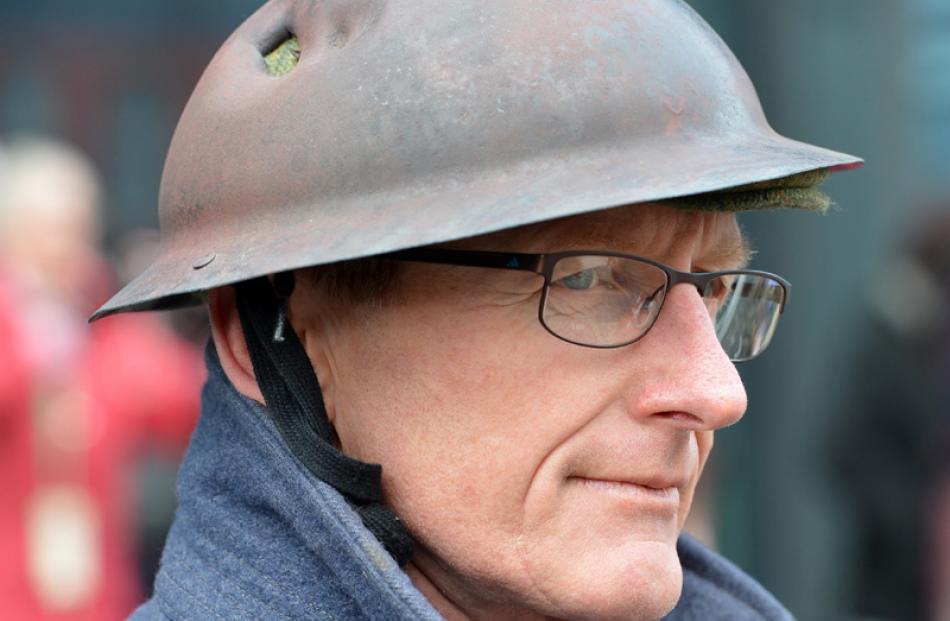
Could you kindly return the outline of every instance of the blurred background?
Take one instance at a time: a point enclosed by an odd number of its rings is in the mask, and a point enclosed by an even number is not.
[[[742,222],[759,250],[753,265],[780,273],[795,284],[790,306],[769,354],[741,368],[751,402],[743,423],[719,434],[694,529],[765,584],[802,620],[950,620],[950,220],[950,4],[944,0],[798,0],[693,0],[693,5],[724,38],[750,73],[774,128],[786,135],[867,158],[863,169],[834,176],[825,187],[838,204],[826,217],[805,213],[747,214]],[[157,243],[156,199],[165,150],[187,96],[218,45],[260,3],[256,0],[0,1],[0,343],[0,479],[6,499],[0,512],[0,617],[7,619],[119,619],[148,593],[173,505],[172,479],[196,414],[205,328],[203,314],[139,315],[85,327],[84,316],[146,264]]]

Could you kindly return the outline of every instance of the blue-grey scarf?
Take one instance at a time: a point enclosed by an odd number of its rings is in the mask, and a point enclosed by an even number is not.
[[[152,599],[134,613],[133,621],[239,619],[258,620],[437,620],[442,619],[367,529],[339,493],[314,477],[294,460],[263,407],[237,393],[226,377],[211,346],[206,357],[210,377],[203,391],[203,411],[178,478],[179,506],[165,548]],[[684,592],[678,607],[666,618],[675,621],[733,621],[788,620],[792,617],[761,586],[725,560],[685,535],[678,544],[684,568]]]

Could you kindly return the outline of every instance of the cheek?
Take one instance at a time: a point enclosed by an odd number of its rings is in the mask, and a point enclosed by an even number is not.
[[[451,321],[448,312],[390,316],[348,341],[353,353],[340,363],[350,370],[337,391],[337,429],[345,452],[363,460],[383,464],[384,485],[389,502],[416,535],[435,554],[462,564],[499,564],[498,548],[511,548],[522,530],[525,498],[539,465],[556,447],[586,422],[584,413],[597,411],[592,394],[593,378],[578,377],[578,369],[593,376],[592,365],[580,365],[563,354],[576,351],[547,334],[528,310],[524,322],[501,309]]]
[[[699,462],[698,475],[702,473],[711,451],[714,444],[714,431],[701,431],[695,433],[698,452]]]
[[[684,495],[682,502],[682,511],[680,517],[679,528],[682,529],[686,522],[695,496],[696,490],[711,452],[714,442],[714,431],[700,431],[693,434],[693,440],[696,444],[697,464],[694,479],[690,488],[689,493]]]
[[[341,371],[335,390],[338,432],[345,451],[359,458],[383,463],[392,474],[406,481],[418,477],[445,479],[453,475],[459,465],[477,464],[478,470],[494,470],[507,456],[500,449],[520,440],[518,436],[531,427],[531,403],[543,399],[524,388],[539,385],[541,378],[536,364],[524,364],[537,358],[524,353],[529,336],[487,313],[460,322],[447,319],[453,315],[433,309],[425,313],[395,313],[373,323],[373,327],[348,339],[349,355],[339,360]],[[506,339],[488,338],[484,335],[507,335]],[[467,477],[479,472],[466,472]]]

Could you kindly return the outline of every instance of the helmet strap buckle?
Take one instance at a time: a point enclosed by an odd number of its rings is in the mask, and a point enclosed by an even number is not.
[[[275,275],[273,282],[274,290],[280,302],[275,323],[275,328],[272,337],[273,343],[281,343],[285,342],[284,332],[287,322],[288,299],[293,292],[295,285],[293,273],[289,271],[285,271]]]

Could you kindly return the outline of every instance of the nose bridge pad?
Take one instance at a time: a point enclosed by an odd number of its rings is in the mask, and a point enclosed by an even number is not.
[[[670,290],[676,286],[682,284],[688,285],[696,290],[699,294],[701,298],[705,298],[705,290],[708,286],[709,282],[705,274],[697,274],[685,272],[675,272],[669,275],[670,281],[668,288]]]
[[[691,278],[689,279],[682,279],[677,282],[672,283],[667,293],[667,296],[676,285],[684,284],[698,292],[700,298],[705,300],[705,288],[709,285]]]

